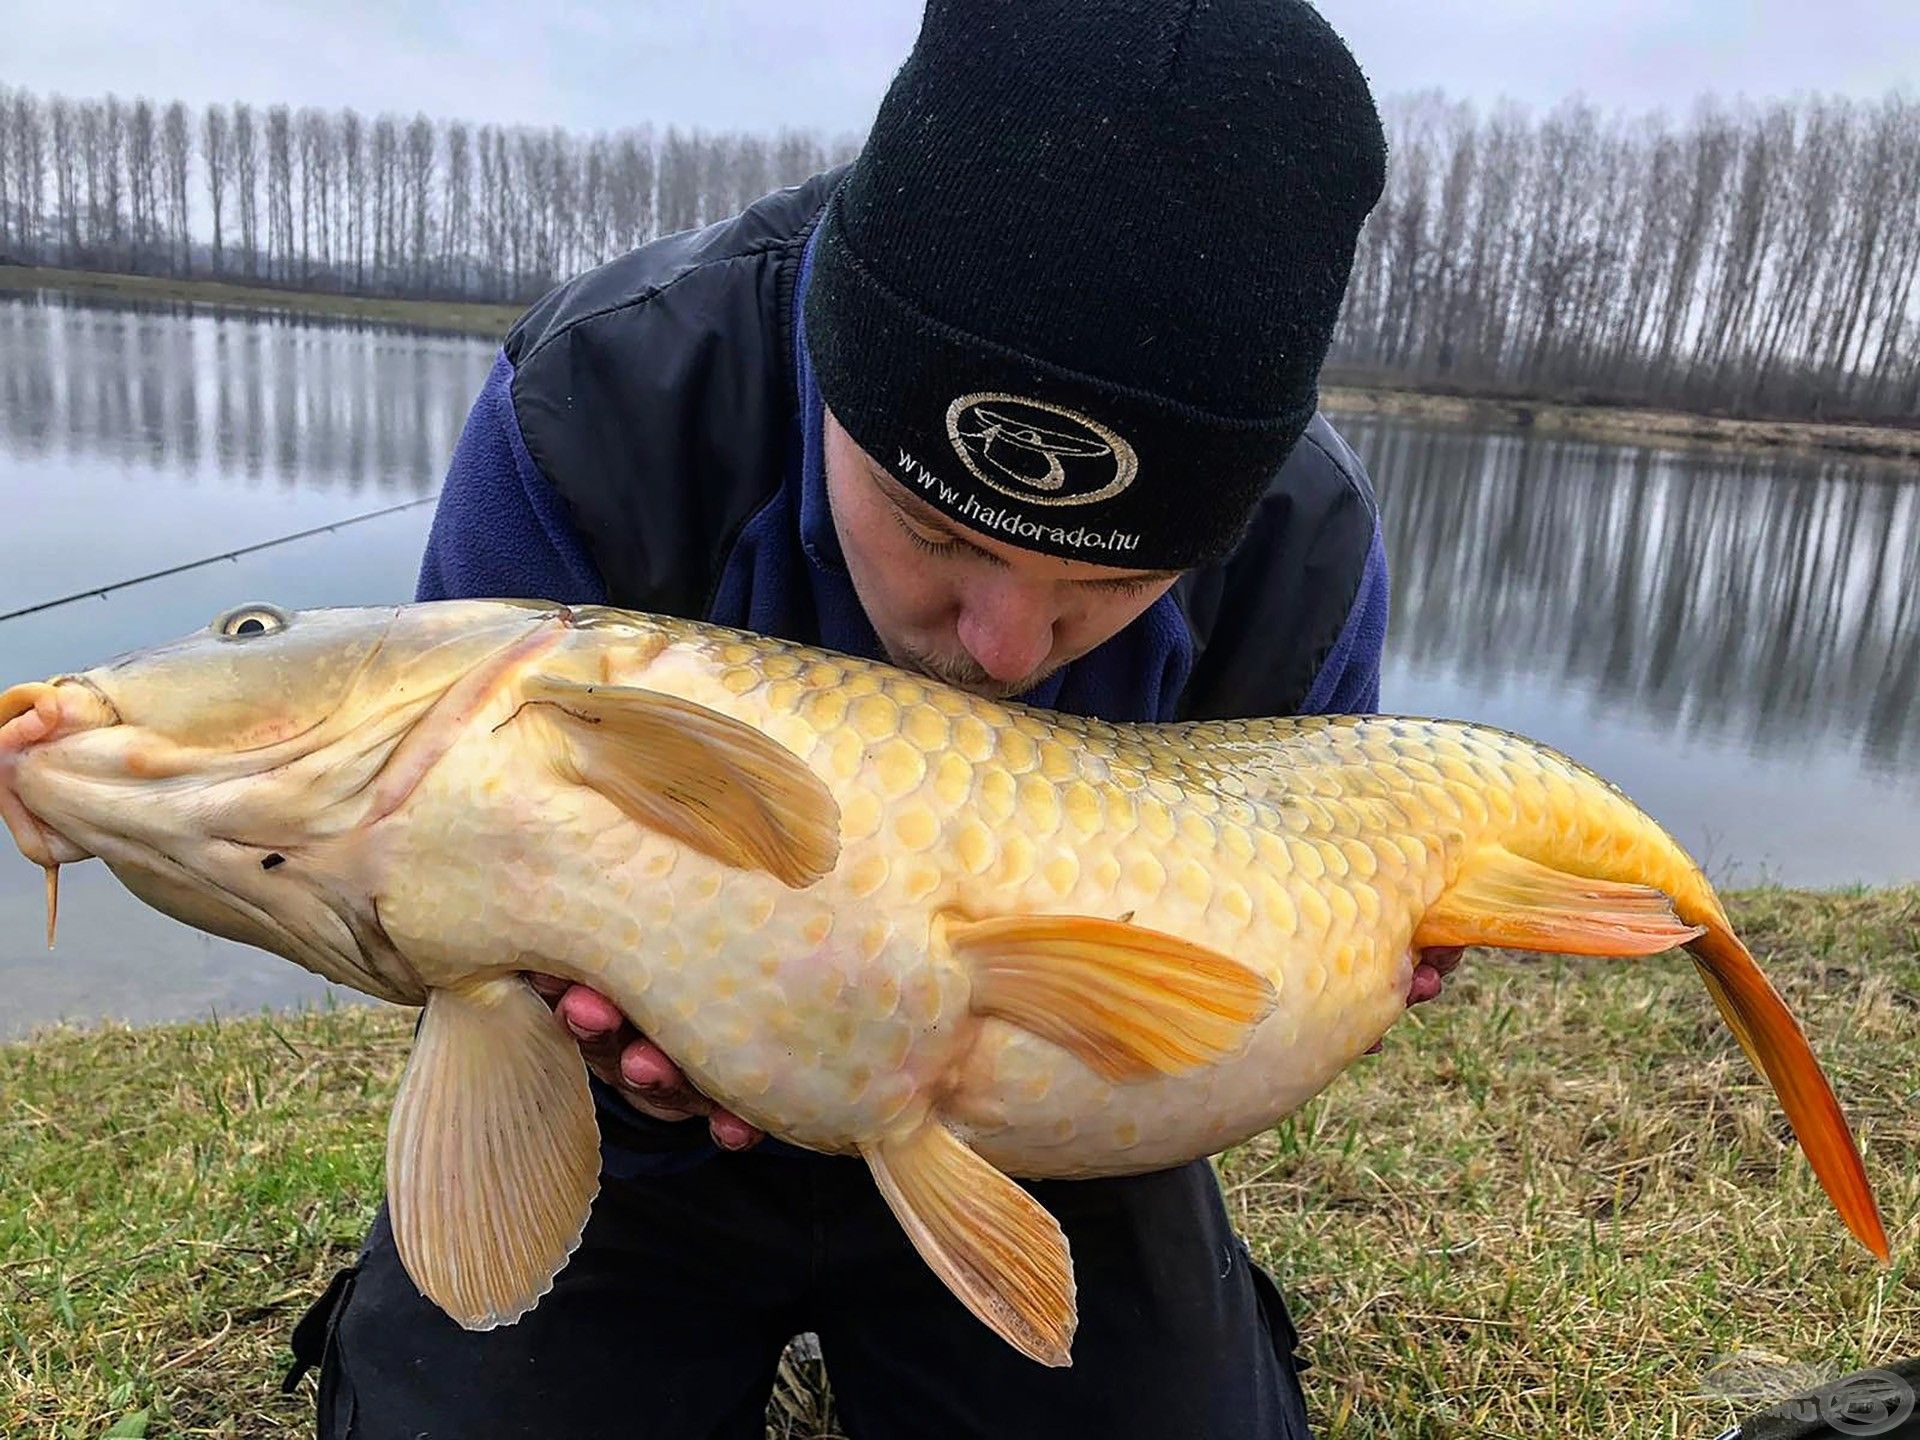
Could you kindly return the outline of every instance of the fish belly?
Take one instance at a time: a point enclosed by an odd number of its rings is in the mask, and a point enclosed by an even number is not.
[[[1011,1173],[1040,1176],[1145,1171],[1207,1154],[1270,1125],[1322,1088],[1387,1029],[1404,1007],[1412,925],[1439,884],[1437,851],[1316,800],[1280,813],[1224,786],[1181,783],[1178,755],[1160,757],[1099,726],[1073,737],[1036,718],[851,665],[768,672],[765,662],[715,667],[674,650],[650,658],[646,680],[748,721],[789,748],[829,785],[840,811],[842,848],[831,874],[798,889],[760,871],[731,868],[634,823],[589,789],[557,783],[532,736],[511,725],[429,778],[406,820],[416,890],[382,897],[381,916],[430,984],[484,968],[547,969],[605,992],[715,1100],[804,1147],[844,1152],[937,1112]],[[1188,1074],[1112,1085],[1055,1043],[973,1010],[971,976],[935,940],[936,916],[971,920],[1020,915],[1077,915],[1124,921],[1206,946],[1266,975],[1279,1001],[1240,1057]]]

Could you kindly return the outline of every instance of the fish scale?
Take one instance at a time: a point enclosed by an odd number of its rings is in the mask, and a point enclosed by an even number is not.
[[[1067,1364],[1075,1319],[1071,1259],[1054,1220],[1007,1177],[1072,1177],[1154,1170],[1210,1154],[1268,1128],[1324,1088],[1403,1014],[1418,949],[1474,943],[1590,955],[1646,955],[1684,943],[1740,1044],[1773,1083],[1816,1172],[1854,1234],[1884,1259],[1886,1236],[1849,1129],[1800,1029],[1739,941],[1699,867],[1619,790],[1556,751],[1488,726],[1410,717],[1309,717],[1123,726],[985,700],[887,666],[686,621],[522,602],[450,602],[376,611],[232,611],[201,636],[0,695],[0,817],[50,882],[61,864],[97,855],[150,904],[425,1013],[389,1126],[388,1189],[400,1258],[425,1294],[474,1329],[512,1322],[539,1300],[577,1241],[598,1182],[598,1140],[578,1049],[520,977],[538,970],[590,984],[612,1000],[714,1100],[794,1145],[861,1156],[919,1253],[978,1317],[1036,1361]]]
[[[632,862],[662,888],[645,912],[644,933],[673,939],[640,949],[620,940],[627,912],[597,873],[569,898],[573,931],[592,939],[546,962],[602,988],[705,1089],[757,1125],[814,1148],[851,1153],[939,1087],[937,1110],[999,1166],[1025,1176],[1085,1176],[1159,1168],[1191,1158],[1193,1116],[1204,1115],[1211,1149],[1244,1140],[1315,1094],[1382,1035],[1404,1009],[1414,929],[1458,853],[1490,822],[1580,860],[1583,806],[1600,807],[1602,832],[1640,836],[1639,813],[1595,776],[1520,738],[1456,722],[1309,718],[1202,722],[1132,731],[1080,717],[1039,715],[912,679],[881,665],[650,621],[669,643],[631,665],[599,668],[607,683],[665,690],[728,713],[779,741],[826,779],[842,814],[841,861],[804,904],[775,881],[654,842]],[[1115,1086],[1029,1030],[970,1014],[966,975],[929,957],[924,917],[948,908],[969,916],[1042,911],[1122,917],[1240,957],[1269,980],[1280,1000],[1240,1057],[1195,1073]],[[451,808],[511,847],[493,862],[499,869],[542,871],[548,852],[524,838],[604,822],[581,817],[529,827],[491,820],[458,791]],[[512,910],[469,895],[467,947],[497,933],[530,950],[555,931],[553,915],[518,924]],[[498,763],[476,748],[442,763],[446,778]],[[939,1000],[910,984],[932,964]],[[836,928],[816,943],[802,932],[829,916]],[[409,926],[390,899],[388,928]],[[782,924],[744,923],[779,911]]]

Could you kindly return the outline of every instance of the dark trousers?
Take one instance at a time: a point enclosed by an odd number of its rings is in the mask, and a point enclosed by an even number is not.
[[[718,1157],[674,1174],[605,1181],[581,1246],[538,1307],[513,1327],[465,1333],[420,1296],[400,1266],[383,1208],[357,1265],[303,1324],[309,1349],[322,1349],[320,1440],[759,1440],[779,1358],[791,1335],[816,1331],[843,1425],[856,1440],[1102,1436],[1102,1440],[1305,1440],[1309,1433],[1294,1363],[1295,1336],[1279,1295],[1232,1231],[1208,1164],[1124,1179],[1035,1183],[1030,1187],[1068,1234],[1077,1275],[1079,1324],[1070,1369],[1047,1369],[1022,1357],[966,1313],[917,1257],[858,1160],[751,1153]]]

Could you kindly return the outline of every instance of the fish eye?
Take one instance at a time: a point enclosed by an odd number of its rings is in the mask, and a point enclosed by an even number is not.
[[[289,622],[285,613],[270,605],[249,604],[227,612],[214,622],[213,631],[224,638],[241,639],[276,633],[285,629]]]

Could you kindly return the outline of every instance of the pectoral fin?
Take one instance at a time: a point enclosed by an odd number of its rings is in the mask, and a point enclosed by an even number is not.
[[[999,1016],[1062,1046],[1112,1082],[1187,1071],[1235,1054],[1276,1002],[1270,982],[1250,968],[1205,947],[1131,923],[1084,916],[1023,915],[968,922],[945,920],[936,923],[936,938],[969,964],[974,981],[973,1008],[978,1013]]]
[[[1574,955],[1633,956],[1656,954],[1698,938],[1705,927],[1685,924],[1675,913],[1668,895],[1649,886],[1584,877],[1557,870],[1490,845],[1468,858],[1457,881],[1428,909],[1411,941],[1416,948],[1476,945]]]
[[[794,754],[764,734],[728,716],[674,696],[632,687],[583,685],[544,675],[532,677],[524,687],[529,702],[542,705],[565,739],[565,753],[559,762],[568,779],[591,786],[632,818],[732,867],[764,869],[795,889],[813,883],[831,870],[838,857],[840,820],[837,804],[820,778]]]
[[[387,1158],[390,1219],[401,1260],[420,1291],[463,1326],[476,1331],[511,1323],[536,1305],[580,1240],[600,1178],[599,1137],[584,1064],[577,1043],[523,979],[516,976],[431,992],[390,1121]]]
[[[972,1151],[943,1124],[930,1119],[911,1134],[862,1149],[883,1196],[922,1257],[970,1311],[1022,1353],[1047,1366],[1070,1365],[1069,1346],[1076,1326],[1075,1287],[1067,1241],[1057,1222],[1023,1189]]]

